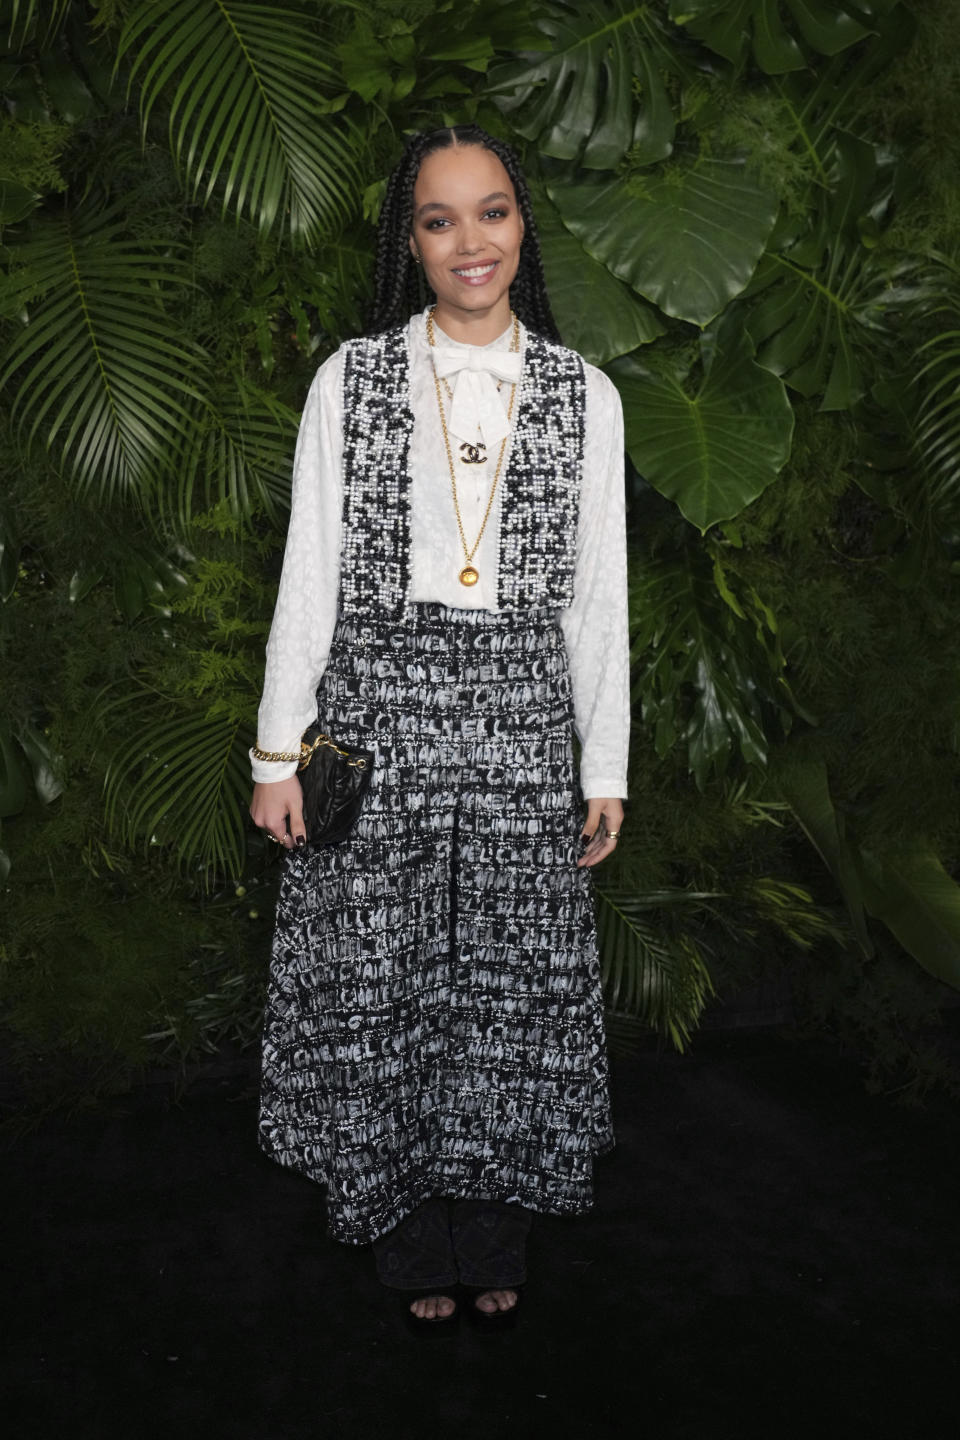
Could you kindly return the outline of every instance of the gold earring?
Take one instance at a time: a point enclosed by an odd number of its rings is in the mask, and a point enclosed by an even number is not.
[[[418,251],[414,251],[414,256],[415,264],[420,265],[421,263],[421,257]]]

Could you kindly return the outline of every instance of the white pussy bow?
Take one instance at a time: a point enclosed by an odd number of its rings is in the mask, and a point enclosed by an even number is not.
[[[509,434],[511,426],[506,413],[505,404],[497,390],[494,377],[511,385],[519,382],[522,370],[522,356],[516,352],[465,347],[454,348],[437,346],[431,352],[437,375],[442,379],[456,374],[448,429],[468,443],[475,441],[478,427],[484,444],[488,449],[500,442]]]

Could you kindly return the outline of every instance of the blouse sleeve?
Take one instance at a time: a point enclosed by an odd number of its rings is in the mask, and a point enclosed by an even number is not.
[[[573,604],[560,612],[572,679],[576,731],[581,743],[581,780],[584,797],[626,798],[630,713],[623,416],[619,395],[611,381],[597,368],[587,365],[586,426]]]
[[[326,665],[338,610],[342,498],[342,358],[339,351],[320,367],[309,390],[298,434],[293,473],[291,510],[277,599],[267,645],[264,685],[258,715],[258,746],[269,751],[297,752],[302,731],[317,718],[315,692]],[[270,782],[285,779],[296,772],[296,762],[269,762],[255,759],[250,754],[254,782]]]

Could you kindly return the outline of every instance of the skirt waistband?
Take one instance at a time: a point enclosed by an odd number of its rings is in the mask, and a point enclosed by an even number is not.
[[[338,620],[338,632],[355,644],[368,645],[390,644],[392,637],[437,638],[443,648],[477,639],[481,649],[490,644],[496,649],[498,638],[505,647],[515,646],[524,650],[553,650],[563,648],[564,642],[557,608],[517,611],[492,611],[481,607],[459,608],[433,602],[407,603],[401,616],[393,618],[373,613],[369,615],[345,614]]]

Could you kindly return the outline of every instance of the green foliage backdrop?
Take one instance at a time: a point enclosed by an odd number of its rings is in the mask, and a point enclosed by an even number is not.
[[[873,1084],[910,1093],[957,1081],[936,1047],[936,1016],[960,985],[960,599],[960,212],[953,184],[960,148],[951,102],[960,82],[960,16],[928,0],[647,0],[430,0],[288,0],[0,0],[0,384],[4,397],[0,515],[0,791],[4,1020],[21,1071],[41,1096],[92,1095],[159,1057],[179,1060],[256,1034],[277,868],[247,821],[248,764],[269,617],[280,564],[297,416],[315,366],[361,325],[382,179],[412,129],[474,118],[521,150],[538,205],[548,277],[565,339],[611,375],[623,395],[629,463],[634,734],[629,815],[622,848],[597,881],[611,1036],[625,1044],[644,1025],[685,1046],[710,997],[761,980],[791,994],[798,1017],[855,1043]]]

